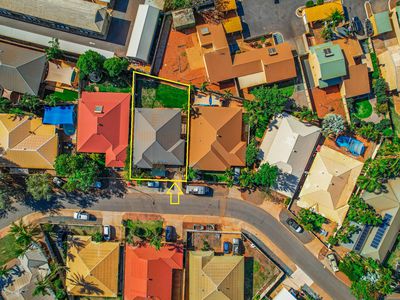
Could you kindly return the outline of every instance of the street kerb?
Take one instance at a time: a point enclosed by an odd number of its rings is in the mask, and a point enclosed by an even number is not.
[[[136,181],[145,181],[168,182],[187,182],[188,170],[189,147],[190,135],[190,119],[191,105],[190,96],[191,88],[190,84],[187,84],[148,74],[136,71],[133,71],[132,88],[131,111],[131,121],[129,159],[129,179]],[[158,80],[162,83],[162,82],[173,83],[171,84],[182,86],[187,88],[187,102],[188,104],[186,130],[186,141],[185,174],[184,179],[170,179],[148,178],[142,178],[132,177],[133,163],[133,152],[134,130],[134,122],[135,100],[135,83],[136,75],[152,78]]]

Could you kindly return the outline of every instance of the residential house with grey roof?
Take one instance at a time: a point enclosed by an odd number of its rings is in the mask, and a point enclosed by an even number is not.
[[[0,42],[0,88],[10,91],[14,91],[23,94],[37,95],[44,77],[47,61],[45,53],[5,43]]]
[[[32,294],[35,289],[37,281],[46,277],[46,275],[50,273],[50,268],[46,256],[38,244],[32,244],[25,254],[24,254],[18,258],[15,265],[11,269],[8,275],[0,277],[0,298],[7,300],[28,300],[32,299],[51,300],[55,299],[53,292],[54,291],[48,290],[49,294],[47,295],[33,296]]]
[[[383,222],[381,225],[375,227],[367,225],[364,226],[358,225],[359,231],[351,237],[351,242],[343,245],[344,246],[361,254],[361,255],[373,258],[382,262],[384,260],[396,241],[400,228],[400,178],[393,180],[389,180],[386,186],[387,190],[379,194],[365,192],[362,197],[366,203],[370,205],[382,216]]]
[[[288,114],[284,113],[276,117],[269,125],[260,146],[259,159],[261,160],[261,164],[266,163],[276,166],[280,169],[280,173],[277,184],[274,188],[277,192],[292,198],[296,191],[301,178],[313,153],[320,136],[320,128],[300,121],[296,118]]]
[[[148,169],[161,166],[180,166],[184,165],[185,159],[185,142],[181,137],[182,126],[181,113],[181,109],[153,108],[135,108],[134,125],[133,165],[137,168]]]

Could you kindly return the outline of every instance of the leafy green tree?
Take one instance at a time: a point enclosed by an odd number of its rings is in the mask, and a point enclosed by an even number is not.
[[[373,123],[366,123],[355,129],[356,133],[365,138],[372,141],[378,141],[380,137],[381,133],[375,129],[375,127]]]
[[[233,95],[231,91],[232,90],[227,89],[229,90],[224,90],[223,96],[222,96],[225,101],[227,101],[231,99]]]
[[[349,210],[347,216],[348,220],[356,222],[362,224],[366,224],[376,226],[382,223],[382,219],[380,215],[376,213],[375,209],[371,206],[366,203],[361,197],[357,196],[352,196],[349,202]]]
[[[277,166],[272,166],[267,163],[263,163],[259,168],[255,174],[255,178],[254,180],[256,185],[263,190],[267,191],[277,183],[278,176],[279,172],[279,170]]]
[[[129,61],[125,58],[122,58],[115,56],[105,60],[103,66],[107,73],[110,77],[117,77],[124,71],[126,71],[129,65]]]
[[[3,277],[7,277],[11,270],[6,267],[8,266],[4,265],[2,266],[0,266],[0,280]]]
[[[76,65],[82,74],[87,76],[92,73],[100,73],[102,70],[103,64],[105,60],[105,57],[100,54],[99,53],[92,50],[89,50],[84,53],[80,55]]]
[[[26,224],[21,220],[17,223],[13,222],[10,227],[10,233],[15,239],[16,244],[18,248],[25,251],[32,243],[37,241],[41,233],[39,227],[35,225],[31,224]]]
[[[63,53],[60,47],[58,38],[52,38],[52,40],[48,42],[49,46],[49,47],[45,49],[46,55],[48,61],[61,58],[63,55]]]
[[[103,241],[103,236],[101,232],[97,231],[95,232],[91,235],[93,241],[99,243]]]
[[[376,299],[380,295],[387,295],[393,292],[394,281],[392,271],[371,258],[364,258],[354,252],[350,252],[339,262],[339,269],[348,276],[348,278],[352,281],[351,290],[354,296],[358,299]]]
[[[326,220],[325,217],[322,216],[308,209],[303,208],[299,211],[298,216],[298,220],[307,230],[312,231],[319,231]]]
[[[276,85],[272,87],[262,87],[256,88],[250,92],[254,95],[255,99],[250,101],[246,99],[243,103],[246,113],[244,119],[250,126],[252,131],[254,132],[257,137],[261,138],[270,121],[275,115],[283,112],[288,102],[288,98]]]
[[[18,103],[18,107],[22,109],[23,110],[30,112],[35,113],[41,105],[41,99],[33,95],[24,94],[21,98]]]
[[[162,245],[161,236],[155,235],[151,236],[151,237],[149,241],[149,244],[157,250],[161,250],[160,249]]]
[[[307,2],[306,0],[305,6],[308,8],[315,6],[315,4],[313,0],[308,0]]]
[[[324,4],[324,0],[317,0],[317,5],[321,5]]]
[[[11,101],[9,99],[2,97],[0,97],[0,113],[8,113],[12,105]]]
[[[134,221],[129,219],[124,221],[123,225],[127,230],[127,242],[130,244],[137,244],[137,237],[141,241],[147,242],[158,250],[161,246],[161,240],[163,229],[162,224],[163,226],[163,220],[158,220],[143,222],[138,220]]]
[[[90,189],[99,175],[103,169],[103,166],[89,155],[80,153],[71,155],[67,154],[62,154],[57,157],[54,165],[57,175],[64,177],[67,177],[67,181],[64,187],[67,191],[73,191],[78,189],[84,191],[86,191]]]
[[[322,31],[321,33],[321,37],[326,41],[329,41],[333,39],[334,34],[333,29],[329,26],[325,26]]]
[[[257,145],[257,141],[253,139],[247,146],[246,151],[246,165],[250,167],[252,167],[257,160],[258,155],[259,151]]]
[[[49,200],[52,192],[52,190],[50,182],[50,175],[46,173],[42,173],[44,174],[34,174],[27,177],[26,182],[27,188],[27,192],[31,194],[34,200],[43,200],[41,199]]]
[[[309,108],[303,107],[302,109],[293,113],[294,116],[303,121],[310,122],[310,123],[318,121],[318,117],[316,113],[310,110]]]
[[[52,94],[47,95],[44,99],[45,104],[51,106],[55,106],[60,102],[63,100],[56,94],[54,93]]]
[[[322,122],[322,133],[325,137],[332,136],[337,136],[344,132],[346,128],[345,122],[342,116],[334,114],[330,114],[326,115]]]
[[[243,170],[242,168],[239,178],[239,184],[241,188],[248,189],[253,189],[255,186],[255,179],[254,172],[248,168],[244,168]]]
[[[228,187],[232,187],[234,184],[234,170],[231,168],[230,168],[225,171],[224,175],[226,179],[226,183]]]
[[[47,276],[43,278],[38,278],[38,279],[35,283],[35,288],[32,293],[32,296],[36,297],[39,296],[45,296],[50,295],[52,287],[52,284],[48,277]]]
[[[15,115],[17,117],[22,117],[26,115],[27,113],[20,108],[18,107],[12,107],[11,109],[10,107],[9,113]]]
[[[188,180],[191,181],[198,179],[200,171],[191,167],[189,167],[188,170]]]

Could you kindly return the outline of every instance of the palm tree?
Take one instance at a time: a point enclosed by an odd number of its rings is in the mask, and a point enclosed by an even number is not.
[[[227,89],[229,90],[224,90],[224,92],[223,96],[222,96],[225,101],[226,101],[230,100],[233,95],[231,92],[231,90]]]
[[[234,183],[234,170],[231,168],[230,168],[225,171],[224,175],[226,178],[226,183],[228,187],[232,187]]]
[[[22,220],[22,219],[17,223],[13,222],[11,225],[10,230],[10,234],[14,236],[16,243],[16,245],[20,248],[25,250],[28,249],[32,242],[36,242],[41,232],[40,233],[40,228],[36,225],[28,224],[24,224]]]
[[[333,23],[331,24],[335,27],[339,25],[344,19],[344,16],[342,12],[341,12],[337,9],[335,9],[330,15],[328,19],[328,22]]]
[[[161,237],[157,235],[153,235],[150,240],[149,243],[152,246],[157,250],[160,250],[161,246]]]
[[[6,265],[2,266],[0,268],[0,278],[5,277],[9,274],[10,270],[8,269]]]
[[[368,174],[369,175],[361,175],[359,176],[357,181],[358,185],[361,189],[366,190],[369,192],[377,192],[382,190],[383,186],[383,184],[380,178],[375,176],[372,176]]]
[[[32,294],[32,296],[43,296],[50,295],[50,291],[52,288],[52,284],[50,278],[47,276],[41,279],[38,277],[36,282],[35,284],[35,288]]]

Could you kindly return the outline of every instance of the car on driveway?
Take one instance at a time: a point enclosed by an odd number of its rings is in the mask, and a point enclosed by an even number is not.
[[[368,18],[366,19],[365,20],[365,24],[366,34],[369,36],[373,36],[374,32],[374,30],[371,22]]]
[[[286,221],[288,225],[292,228],[298,233],[299,233],[303,232],[303,228],[292,218],[288,218],[290,219],[286,219],[288,220]]]
[[[111,239],[111,226],[109,225],[104,225],[103,228],[103,239],[106,241],[110,241]]]
[[[359,35],[363,35],[364,34],[363,25],[361,21],[358,16],[356,16],[352,18],[352,23],[351,23],[353,31],[354,32]]]
[[[242,240],[239,238],[233,238],[232,243],[232,249],[233,255],[241,255],[242,253]]]
[[[196,195],[200,195],[205,196],[211,194],[211,188],[205,186],[191,185],[187,185],[186,188],[186,193],[189,194]]]
[[[224,254],[229,254],[231,249],[231,243],[227,241],[225,241],[223,245],[223,250]]]
[[[334,272],[338,272],[339,271],[338,264],[335,254],[331,253],[327,255],[327,258],[331,267]]]
[[[78,212],[74,212],[73,217],[73,218],[77,220],[82,220],[87,221],[91,218],[90,217],[89,213],[88,213],[84,211],[80,211]]]
[[[167,226],[165,229],[165,238],[166,242],[171,243],[176,242],[176,231],[174,227],[172,226]]]
[[[148,181],[147,183],[147,187],[152,188],[160,188],[161,185],[159,181]]]

